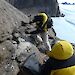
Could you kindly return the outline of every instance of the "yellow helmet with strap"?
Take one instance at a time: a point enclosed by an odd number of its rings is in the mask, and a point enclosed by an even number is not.
[[[45,13],[39,13],[38,16],[42,16],[43,18],[43,24],[47,21],[48,17]]]
[[[69,58],[73,55],[74,51],[72,45],[67,41],[60,41],[56,43],[52,48],[51,52],[48,52],[47,55],[56,59],[60,60],[64,60]]]
[[[48,30],[47,26],[48,25],[44,23],[46,23],[48,19],[48,15],[47,17],[46,13],[39,13],[38,16],[42,16],[42,20],[43,26],[45,24],[44,28],[43,27],[43,31],[47,32],[46,31]]]

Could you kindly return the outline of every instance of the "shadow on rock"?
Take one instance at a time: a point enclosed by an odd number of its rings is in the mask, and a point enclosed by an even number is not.
[[[20,70],[18,74],[16,75],[33,75],[33,74],[30,70],[25,67],[21,66],[23,67],[20,67]]]

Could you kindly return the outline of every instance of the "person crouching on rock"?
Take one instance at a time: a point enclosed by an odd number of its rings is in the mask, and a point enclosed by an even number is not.
[[[40,13],[39,13],[35,16],[34,17],[34,18],[31,22],[30,20],[30,25],[32,23],[36,23],[36,31],[31,32],[28,34],[32,34],[37,40],[42,42],[43,40],[44,46],[45,44],[46,50],[52,51],[51,50],[51,46],[48,39],[48,32],[47,23],[46,23],[48,19],[48,17],[46,13],[42,12]],[[40,40],[38,35],[36,34],[40,34],[40,35],[42,39],[42,40]]]
[[[75,58],[74,51],[72,46],[68,41],[62,40],[63,41],[58,41],[57,43],[53,45],[51,52],[48,51],[48,52],[45,53],[49,56],[49,58],[46,62],[46,63],[42,65],[40,75],[75,75]]]

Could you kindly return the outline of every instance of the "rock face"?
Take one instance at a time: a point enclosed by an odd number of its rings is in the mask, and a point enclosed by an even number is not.
[[[30,34],[27,34],[25,33],[28,29],[29,31],[34,29],[34,26],[33,26],[29,24],[26,24],[29,22],[29,18],[24,14],[17,9],[15,8],[4,0],[0,0],[0,75],[25,75],[23,74],[28,75],[32,75],[37,73],[37,74],[39,73],[39,69],[40,65],[42,65],[44,61],[44,57],[45,57],[47,56],[39,52],[37,45],[37,43],[34,39]],[[14,0],[12,0],[12,3],[14,3]],[[10,3],[10,0],[9,1]]]
[[[12,60],[12,58],[15,53],[16,48],[14,47],[13,43],[9,40],[7,39],[12,39],[12,35],[11,35],[14,29],[14,28],[18,28],[21,24],[20,22],[24,20],[26,23],[28,20],[27,16],[26,16],[15,8],[3,0],[0,0],[0,75],[17,75],[17,74],[19,70],[18,63],[14,60]]]
[[[32,43],[31,42],[31,37],[30,39],[29,35],[25,34],[25,30],[30,29],[27,27],[31,27],[26,24],[26,26],[21,26],[22,21],[26,23],[30,22],[29,21],[29,18],[21,12],[15,8],[5,1],[4,0],[0,0],[0,75],[18,75],[16,74],[21,75],[25,74],[28,75],[32,75],[31,73],[33,72],[29,71],[28,70],[28,69],[32,70],[31,69],[38,71],[39,68],[38,65],[43,63],[43,56],[41,59],[41,55],[42,55],[39,51],[37,47]],[[35,67],[31,65],[33,65],[36,64],[36,66]],[[22,67],[20,69],[20,66],[24,66]],[[32,67],[29,67],[30,66]],[[24,72],[21,72],[22,71]]]
[[[21,24],[21,20],[22,21],[28,22],[28,20],[27,16],[26,16],[15,8],[13,7],[9,4],[4,1],[0,0],[0,41],[2,41],[8,38],[9,37],[11,37],[9,35],[11,34],[14,28],[18,28]]]
[[[41,11],[44,11],[51,16],[59,16],[60,14],[59,5],[57,1],[58,0],[6,0],[17,8],[24,12],[25,14],[29,13],[27,14],[32,14],[30,13],[34,14]],[[25,13],[25,11],[26,11],[26,12]]]

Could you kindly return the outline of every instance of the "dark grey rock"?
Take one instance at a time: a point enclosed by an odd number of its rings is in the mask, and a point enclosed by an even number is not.
[[[38,47],[37,49],[35,42],[33,45],[32,43],[34,39],[32,41],[32,37],[29,36],[32,36],[24,33],[26,32],[24,31],[29,30],[33,28],[34,30],[33,26],[31,26],[28,24],[24,25],[26,26],[21,26],[21,22],[24,21],[26,23],[30,22],[29,21],[29,18],[17,9],[15,8],[11,5],[5,1],[4,0],[0,0],[0,75],[16,75],[20,73],[19,70],[20,69],[19,66],[23,66],[25,69],[26,67],[30,69],[30,70],[32,69],[37,70],[37,66],[38,68],[39,66],[38,64],[43,64],[44,58],[46,55],[43,54],[39,52]],[[28,69],[23,71],[26,71],[22,73],[25,73],[25,75],[27,70],[28,72]],[[18,36],[13,34],[17,33],[18,35]],[[33,65],[35,64],[37,63],[39,63],[35,66]],[[31,68],[28,66],[32,65]],[[11,0],[9,0],[10,3]],[[12,0],[13,2],[15,1],[13,0]],[[43,6],[43,4],[40,5]],[[16,42],[19,41],[19,43]],[[42,3],[40,0],[39,1]],[[15,35],[15,40],[14,38]],[[16,1],[18,0],[14,0]],[[39,4],[38,2],[37,4]],[[29,5],[31,5],[30,3]],[[36,1],[35,2],[36,4]]]
[[[18,65],[16,61],[6,60],[4,60],[0,65],[0,74],[3,75],[17,75],[17,74],[19,71]]]
[[[37,13],[38,12],[43,11],[50,15],[51,16],[59,16],[60,14],[59,5],[57,0],[8,0],[10,1],[6,0],[17,8],[24,12],[26,14],[32,14],[30,15],[34,14],[33,15]]]
[[[29,21],[27,16],[25,15],[21,12],[12,6],[8,3],[3,0],[0,0],[0,41],[3,41],[9,38],[10,38],[11,33],[13,32],[14,28],[18,28],[21,24],[21,21],[28,22]]]

